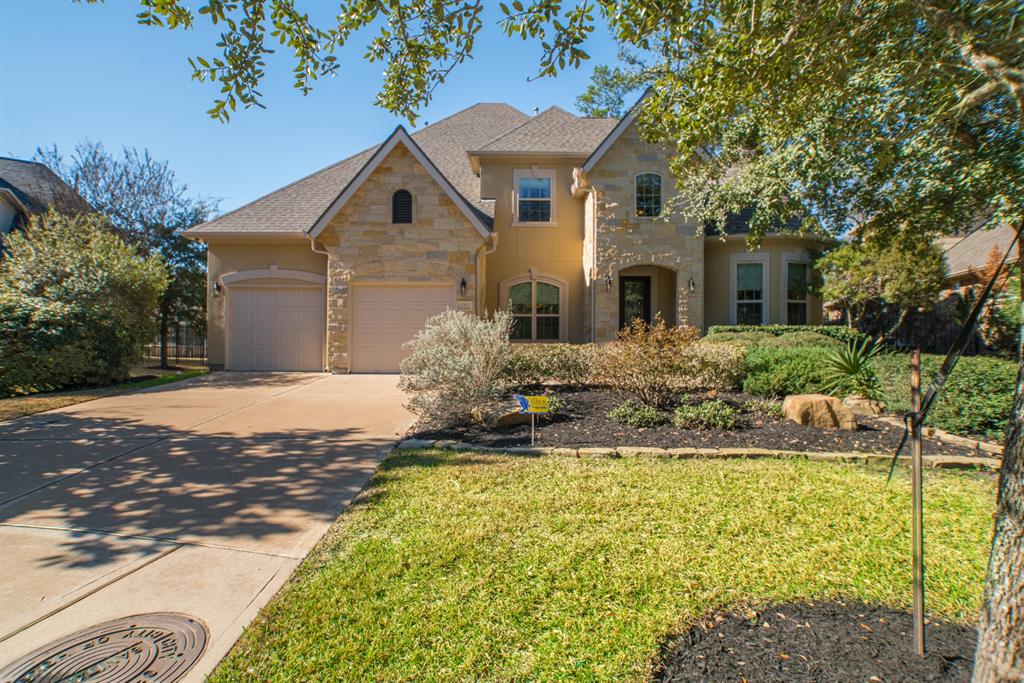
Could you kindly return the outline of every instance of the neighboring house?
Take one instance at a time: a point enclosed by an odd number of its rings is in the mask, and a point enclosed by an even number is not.
[[[984,284],[983,280],[993,255],[1000,260],[1006,254],[1014,238],[1014,229],[1007,223],[988,229],[977,229],[965,236],[954,240],[940,241],[940,246],[944,248],[947,271],[943,284],[946,290],[957,290],[979,284]],[[1008,266],[1017,263],[1019,253],[1014,246],[1014,252],[1007,257]]]
[[[475,313],[511,309],[516,341],[604,342],[615,339],[620,326],[637,316],[699,327],[732,323],[819,323],[821,303],[807,294],[809,263],[818,242],[789,235],[769,235],[759,251],[748,252],[741,218],[735,218],[723,237],[705,237],[699,227],[663,210],[675,191],[667,151],[640,139],[632,113],[621,119],[578,117],[556,107],[531,117],[505,104],[478,104],[411,134],[400,126],[386,141],[187,232],[208,245],[208,354],[211,365],[238,370],[330,370],[340,372],[396,371],[404,354],[401,345],[421,329],[426,319],[450,307]]]
[[[55,174],[49,167],[41,163],[4,157],[0,157],[0,235],[27,225],[30,216],[45,213],[51,206],[61,211],[72,213],[92,211],[91,207],[78,193]]]

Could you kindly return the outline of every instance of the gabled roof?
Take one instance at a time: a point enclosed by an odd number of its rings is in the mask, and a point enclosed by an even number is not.
[[[314,173],[241,207],[188,231],[190,236],[201,238],[213,235],[272,236],[303,236],[368,162],[380,146],[374,146]],[[479,200],[479,179],[474,174],[466,157],[466,151],[483,145],[531,118],[507,104],[481,102],[411,134],[411,139],[471,207],[478,220],[489,228],[493,219],[493,203]]]
[[[0,191],[12,197],[23,211],[32,214],[45,213],[50,206],[62,211],[85,212],[92,211],[92,207],[72,188],[43,163],[4,157],[0,157]]]
[[[553,106],[477,149],[470,151],[470,155],[527,154],[551,154],[587,157],[616,125],[618,119],[603,117],[578,117],[556,106]]]
[[[485,225],[477,211],[453,186],[432,161],[415,142],[403,127],[399,126],[376,151],[311,227],[309,233],[314,238],[320,234],[380,164],[399,143],[405,146],[408,150],[440,186],[450,199],[456,204],[482,237],[486,238],[489,233],[489,225]]]
[[[988,229],[980,228],[975,230],[947,248],[945,254],[948,270],[947,278],[951,278],[964,275],[971,271],[977,271],[984,269],[994,248],[998,251],[1000,257],[1006,254],[1014,238],[1014,229],[1008,224],[1002,224]],[[1010,254],[1007,260],[1010,264],[1016,262],[1016,254]]]
[[[630,109],[625,116],[614,125],[603,140],[599,143],[584,163],[582,168],[585,173],[589,173],[603,156],[619,138],[628,127],[634,123],[637,113],[643,102],[647,97],[649,90],[646,90]]]

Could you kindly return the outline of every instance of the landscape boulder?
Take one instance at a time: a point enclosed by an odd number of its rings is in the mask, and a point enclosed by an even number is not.
[[[855,416],[872,417],[877,417],[883,414],[886,408],[885,404],[880,401],[871,399],[858,395],[852,395],[845,398],[842,403],[853,412]]]
[[[799,424],[818,428],[856,430],[857,423],[855,414],[837,398],[821,394],[788,395],[783,402],[783,412],[787,418]]]
[[[471,412],[472,417],[479,423],[489,429],[495,429],[524,424],[529,424],[532,416],[518,412],[518,407],[513,408],[506,404],[482,408],[474,408]]]

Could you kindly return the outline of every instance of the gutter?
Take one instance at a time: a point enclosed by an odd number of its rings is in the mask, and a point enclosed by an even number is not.
[[[316,240],[311,234],[305,233],[310,242],[311,250],[315,253],[323,255],[327,257],[327,279],[325,283],[324,312],[324,338],[323,355],[322,359],[325,372],[330,371],[327,358],[329,341],[328,334],[329,326],[328,322],[329,308],[329,298],[326,290],[329,285],[329,265],[330,255],[328,251],[318,249],[316,245]]]
[[[479,317],[483,311],[483,305],[485,298],[485,278],[481,276],[484,271],[481,267],[483,257],[493,254],[496,250],[498,245],[498,234],[495,232],[491,232],[487,241],[478,249],[475,257],[476,279],[476,313]]]

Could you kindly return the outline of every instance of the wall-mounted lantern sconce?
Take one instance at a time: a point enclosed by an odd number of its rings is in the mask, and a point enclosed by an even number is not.
[[[460,282],[459,289],[460,296],[464,297],[467,292],[467,280],[463,277]]]
[[[218,281],[214,281],[213,288],[215,296],[220,296],[223,292],[223,284]]]
[[[613,279],[611,273],[604,275],[604,282],[607,292],[611,292],[613,288]]]
[[[688,280],[688,288],[691,293],[695,291],[695,282],[692,276],[690,276]]]

